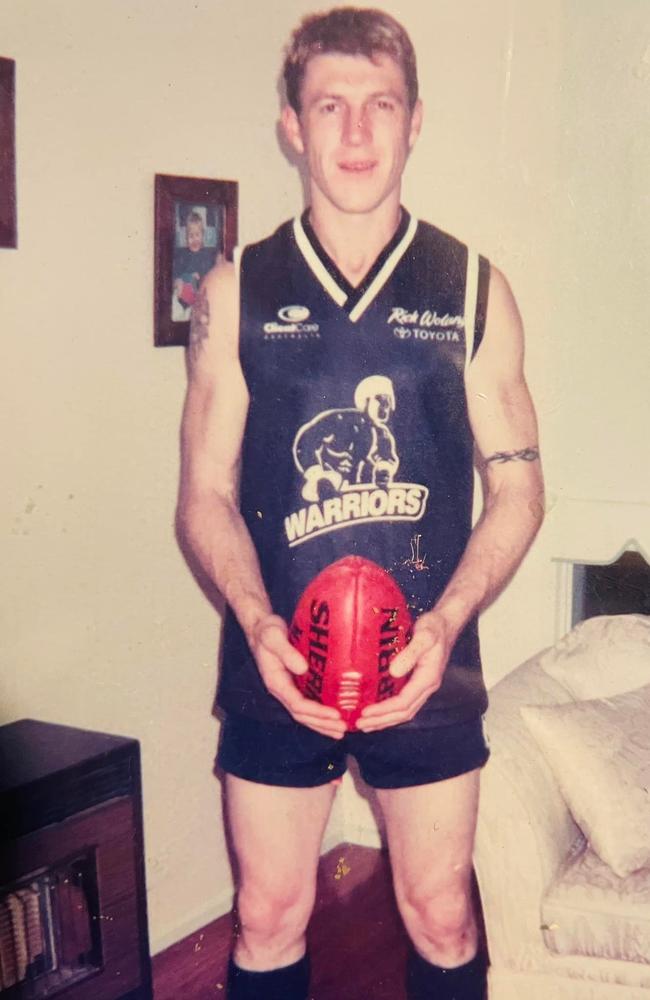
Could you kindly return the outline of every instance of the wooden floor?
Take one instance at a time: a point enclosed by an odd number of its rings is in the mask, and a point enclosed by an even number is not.
[[[353,845],[342,844],[322,857],[319,872],[317,900],[309,931],[309,945],[312,963],[312,983],[309,1000],[404,1000],[403,971],[407,947],[407,939],[396,909],[387,857],[382,851]],[[153,962],[155,1000],[213,1000],[225,996],[225,972],[231,941],[231,918],[227,915],[156,956]]]

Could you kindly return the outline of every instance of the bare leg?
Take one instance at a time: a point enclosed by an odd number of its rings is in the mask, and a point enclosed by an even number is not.
[[[335,793],[335,787],[331,784],[309,789],[268,786],[227,775],[226,792],[227,810],[239,867],[238,908],[240,927],[234,953],[235,961],[240,968],[251,971],[267,971],[286,967],[299,960],[305,953],[305,931],[314,904],[317,866],[322,838]]]
[[[480,770],[437,783],[409,788],[378,791],[378,798],[385,816],[397,901],[407,930],[417,952],[428,962],[443,968],[456,968],[469,962],[477,951],[477,929],[471,901],[471,868],[478,801]]]

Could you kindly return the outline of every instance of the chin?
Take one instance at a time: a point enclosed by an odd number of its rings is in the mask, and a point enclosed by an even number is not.
[[[395,179],[389,176],[384,172],[379,176],[376,171],[372,173],[337,177],[336,182],[328,185],[327,197],[329,201],[341,211],[353,214],[366,214],[373,211],[386,202],[391,200],[397,191],[397,199],[399,203],[399,176]]]
[[[352,190],[331,192],[329,199],[333,205],[341,211],[351,214],[368,214],[376,209],[390,198],[392,191],[362,190]]]

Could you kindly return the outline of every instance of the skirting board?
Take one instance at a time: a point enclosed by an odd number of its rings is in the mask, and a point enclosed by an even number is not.
[[[361,824],[351,824],[345,828],[345,840],[349,843],[365,847],[382,848],[384,845],[378,829],[374,824],[372,826]]]
[[[152,957],[158,954],[226,914],[230,912],[233,902],[233,889],[229,887],[211,899],[211,904],[188,916],[179,923],[157,935],[150,937],[150,949]]]
[[[173,927],[166,930],[150,938],[151,956],[156,955],[230,912],[233,904],[233,889],[228,887],[211,900],[211,904],[192,914]],[[324,837],[321,849],[321,854],[325,854],[346,839],[342,832],[340,815],[337,811],[332,817],[333,821],[329,824]],[[365,844],[365,840],[357,842]]]

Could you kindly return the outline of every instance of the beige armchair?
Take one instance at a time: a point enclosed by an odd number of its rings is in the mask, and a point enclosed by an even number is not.
[[[650,864],[620,878],[596,853],[567,806],[561,766],[552,767],[521,713],[521,706],[569,706],[552,710],[550,716],[563,720],[566,713],[580,715],[588,698],[587,710],[615,711],[617,690],[645,689],[650,681],[650,620],[637,616],[621,616],[584,622],[560,643],[520,666],[491,689],[487,728],[492,754],[483,774],[475,863],[485,917],[490,957],[489,1000],[650,1000]],[[650,765],[650,754],[641,735],[641,766]],[[594,778],[588,767],[584,774],[585,789]],[[616,662],[616,649],[623,658],[623,666]],[[577,696],[571,678],[579,678]],[[647,829],[648,853],[650,857],[650,825]],[[612,794],[612,810],[619,809]]]

